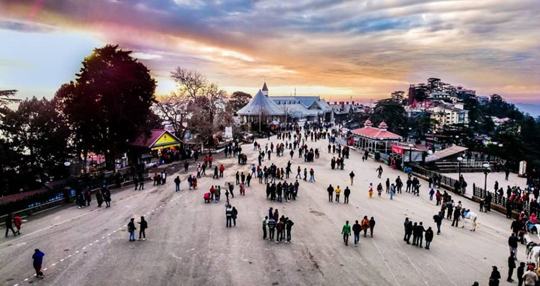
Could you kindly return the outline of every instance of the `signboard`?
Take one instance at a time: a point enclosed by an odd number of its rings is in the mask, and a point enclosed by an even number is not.
[[[392,152],[395,153],[403,155],[403,148],[402,148],[398,146],[392,146]]]
[[[232,138],[233,136],[232,127],[225,127],[225,137],[228,138]]]

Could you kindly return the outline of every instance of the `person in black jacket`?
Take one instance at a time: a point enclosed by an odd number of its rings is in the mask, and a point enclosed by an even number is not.
[[[495,265],[494,267],[493,265],[493,269],[489,279],[489,286],[498,286],[499,284],[499,280],[501,277],[500,273]]]
[[[134,218],[131,218],[129,223],[128,223],[127,227],[129,234],[129,241],[135,241],[135,232],[136,228],[134,222]]]
[[[425,233],[425,238],[426,244],[425,249],[429,250],[431,242],[433,239],[434,234],[432,229],[430,228],[432,227],[428,227],[428,228]]]
[[[514,282],[514,280],[512,278],[513,272],[516,267],[516,265],[513,253],[511,253],[511,254],[508,258],[508,276],[507,281],[510,282]]]
[[[418,241],[418,223],[417,225],[416,221],[412,227],[413,243],[411,244],[416,246]]]
[[[405,226],[405,242],[406,240],[407,244],[410,244],[410,239],[412,232],[413,234],[413,229],[414,227],[412,221],[409,221]],[[413,242],[414,244],[414,240],[413,238]]]
[[[510,255],[514,255],[515,258],[517,255],[518,239],[515,233],[512,233],[508,240],[509,249],[510,251]]]
[[[373,216],[372,218],[371,216],[370,222],[369,220],[370,236],[373,237],[373,233],[374,227],[376,223]]]
[[[6,216],[5,221],[5,226],[6,228],[5,237],[8,237],[8,233],[10,229],[15,237],[17,235],[13,228],[13,223],[12,214],[10,213]]]
[[[517,270],[518,286],[522,286],[523,284],[523,278],[525,266],[525,262],[521,262],[519,268],[518,266]]]
[[[361,227],[358,221],[359,220],[356,220],[354,226],[353,224],[352,230],[354,234],[354,242],[356,248],[358,246],[359,236],[360,238]]]
[[[348,204],[349,202],[349,196],[351,191],[350,190],[347,186],[344,191],[344,204]]]
[[[437,226],[437,235],[439,235],[441,231],[440,230],[440,229],[444,215],[440,212],[439,213],[433,216],[433,218]]]
[[[459,219],[461,215],[461,210],[460,208],[456,206],[454,210],[453,217],[452,227],[453,226],[458,227]]]
[[[234,226],[236,226],[236,221],[238,213],[237,209],[234,207],[232,207],[232,218]]]
[[[420,247],[422,247],[423,238],[424,236],[424,232],[426,231],[423,225],[422,226],[422,222],[420,222],[416,229],[417,233],[416,235],[417,237],[417,245]]]
[[[141,216],[141,221],[137,223],[140,224],[139,239],[140,240],[145,240],[145,229],[149,227],[148,226],[147,222],[144,217],[145,216]]]
[[[291,241],[291,235],[292,227],[294,224],[294,222],[287,217],[286,220],[286,229],[287,239],[286,243],[289,244]]]
[[[328,194],[329,198],[329,202],[333,202],[333,195],[334,189],[331,184],[330,184],[328,188],[327,189]]]

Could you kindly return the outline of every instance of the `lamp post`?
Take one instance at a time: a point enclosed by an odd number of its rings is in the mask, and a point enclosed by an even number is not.
[[[485,177],[484,192],[487,193],[487,177],[490,171],[490,165],[488,163],[484,163],[486,164],[483,164],[484,169],[485,167],[484,173]]]
[[[413,144],[409,144],[408,147],[409,145],[409,164],[412,164],[412,150]]]
[[[460,166],[461,162],[463,159],[460,155],[457,159],[458,161],[458,178],[461,178],[461,170]]]

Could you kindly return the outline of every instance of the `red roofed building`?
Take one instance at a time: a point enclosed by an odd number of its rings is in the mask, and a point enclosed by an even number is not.
[[[385,154],[388,150],[388,146],[391,146],[403,139],[400,135],[391,132],[387,130],[388,126],[384,121],[379,124],[378,128],[372,126],[372,122],[368,119],[364,124],[363,128],[356,129],[351,131],[355,139],[355,146],[371,152],[380,151],[384,151]]]

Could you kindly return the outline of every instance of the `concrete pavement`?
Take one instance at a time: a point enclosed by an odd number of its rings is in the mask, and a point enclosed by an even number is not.
[[[181,173],[183,191],[175,193],[173,180],[176,174],[169,173],[166,186],[153,187],[147,183],[145,191],[134,191],[130,188],[113,192],[112,209],[97,208],[94,200],[89,208],[66,207],[32,217],[23,226],[23,235],[0,240],[0,285],[26,285],[30,282],[40,285],[330,285],[471,285],[475,280],[486,286],[492,265],[497,265],[503,277],[500,285],[505,285],[506,262],[508,255],[507,239],[510,234],[510,221],[497,213],[478,213],[478,231],[470,232],[470,223],[464,228],[451,228],[449,220],[443,223],[441,235],[435,237],[430,250],[407,245],[403,240],[403,222],[406,217],[436,229],[432,217],[440,209],[429,199],[427,183],[423,182],[419,197],[404,193],[391,200],[383,191],[383,197],[368,198],[368,186],[371,181],[375,186],[389,177],[393,182],[398,175],[404,178],[405,174],[385,166],[382,178],[378,180],[375,170],[380,164],[371,160],[362,163],[360,152],[352,152],[344,170],[330,170],[331,155],[326,152],[327,140],[307,142],[308,146],[319,149],[322,156],[311,163],[306,163],[295,154],[292,164],[293,173],[297,166],[315,169],[315,183],[301,181],[298,200],[287,203],[273,203],[265,199],[265,187],[254,178],[244,197],[239,196],[238,186],[231,202],[239,211],[237,227],[225,228],[224,194],[220,203],[204,204],[202,196],[213,185],[233,182],[236,169],[248,173],[251,162],[256,163],[257,154],[249,144],[242,148],[248,156],[248,165],[238,166],[235,158],[217,160],[216,164],[225,163],[225,178],[214,181],[210,170],[207,177],[199,180],[199,190],[187,190],[186,175]],[[291,244],[280,244],[262,240],[261,222],[270,207],[278,208],[279,212],[294,221]],[[352,236],[349,246],[344,246],[340,232],[345,220],[359,220],[365,215],[376,218],[375,237],[361,237],[359,248],[352,247]],[[349,184],[349,174],[352,169],[356,174],[349,205],[328,202],[326,189],[330,183],[343,189]],[[146,241],[128,242],[126,225],[131,217],[138,219],[144,214],[149,224]],[[39,248],[46,253],[44,262],[45,278],[41,280],[34,279],[31,256],[34,248]],[[268,166],[272,162],[284,169],[290,156],[276,157],[274,152],[271,161],[262,162]],[[463,199],[464,206],[477,211],[478,204]],[[518,252],[519,261],[524,260],[524,246]],[[263,138],[261,145],[272,142]]]

